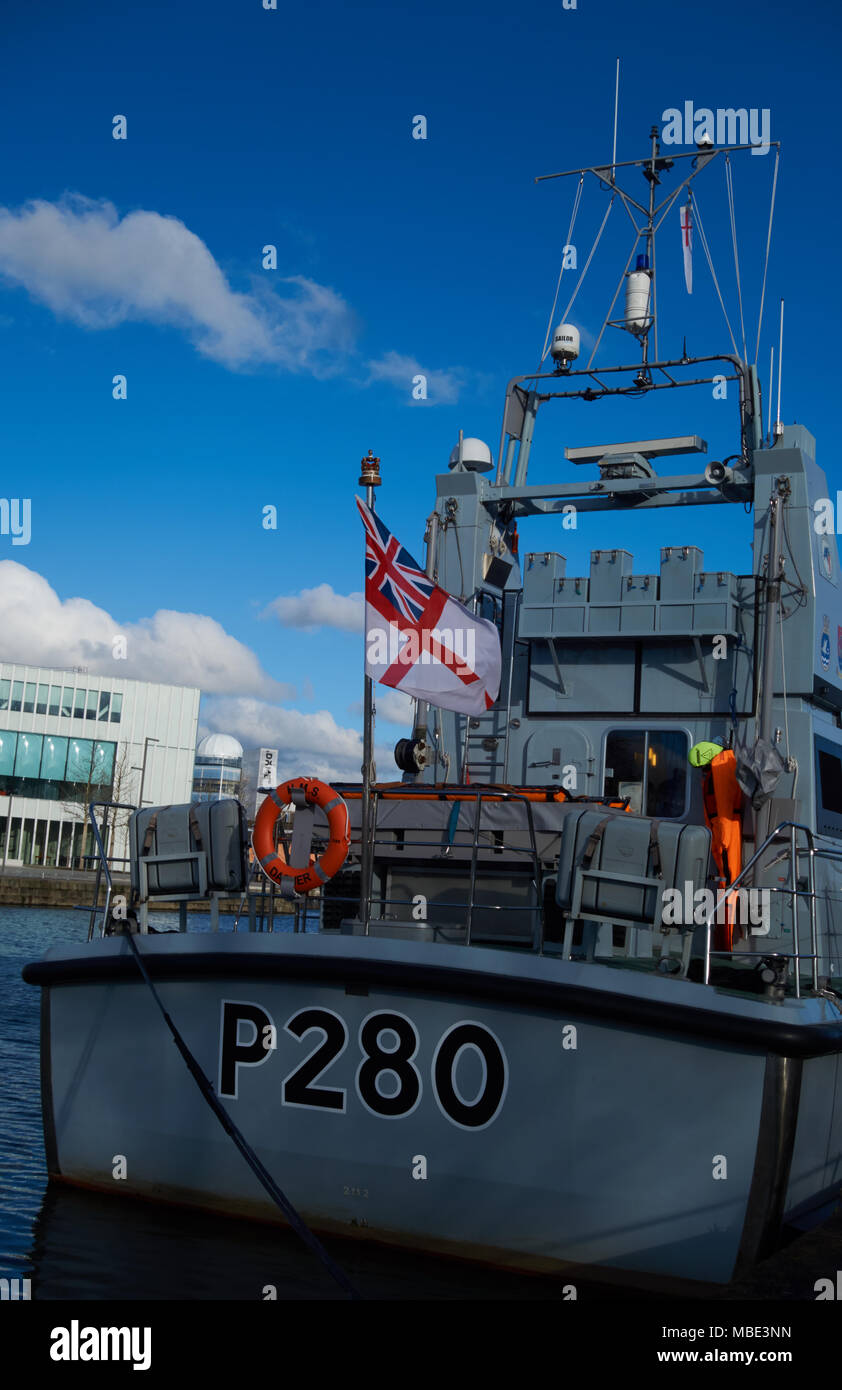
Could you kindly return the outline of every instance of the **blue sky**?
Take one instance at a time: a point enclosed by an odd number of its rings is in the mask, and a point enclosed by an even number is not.
[[[419,559],[424,520],[459,428],[497,446],[505,381],[538,362],[576,182],[533,183],[534,175],[610,158],[615,56],[622,58],[618,159],[644,155],[650,126],[671,106],[770,108],[771,137],[784,143],[759,362],[764,386],[781,294],[786,298],[783,415],[812,429],[832,488],[840,483],[829,447],[836,387],[838,195],[833,187],[841,16],[833,0],[814,0],[806,10],[776,0],[690,9],[657,1],[637,8],[611,0],[541,3],[521,12],[504,3],[262,6],[262,0],[5,3],[0,20],[0,128],[5,132],[0,223],[0,333],[4,347],[0,496],[32,498],[32,539],[25,548],[0,535],[0,657],[112,670],[109,632],[129,634],[129,660],[119,672],[202,685],[204,725],[284,747],[289,769],[351,776],[357,771],[362,641],[339,603],[315,631],[294,626],[311,608],[274,602],[325,585],[342,597],[362,589],[362,537],[352,500],[361,456],[372,446],[384,463],[379,511]],[[563,445],[671,433],[702,433],[717,457],[736,449],[736,403],[676,393],[676,399],[559,409],[538,429],[530,482],[563,478]],[[709,568],[748,568],[747,519],[736,509],[652,520],[584,518],[574,534],[546,520],[523,526],[521,548],[566,552],[569,573],[586,573],[591,548],[625,543],[644,572],[656,569],[659,544],[702,543]],[[683,290],[677,208],[662,228],[658,261],[662,352],[727,350],[727,332],[697,243],[693,298]],[[736,157],[734,179],[749,357],[753,357],[773,155]],[[628,219],[616,206],[571,319],[589,336],[597,332],[630,248]],[[733,325],[738,317],[722,167],[714,166],[696,182],[704,222]],[[582,264],[606,206],[595,184],[585,187],[575,238]],[[609,328],[598,361],[632,360],[634,342]],[[413,371],[429,374],[429,400],[411,401]],[[377,743],[385,751],[404,730],[381,719]],[[414,115],[427,116],[428,139],[411,139]],[[127,400],[112,400],[112,377],[127,376]],[[264,245],[277,246],[278,270],[262,269]],[[127,117],[127,140],[112,139],[114,115]],[[261,526],[267,504],[278,507],[278,530]],[[387,695],[380,713],[400,712]]]

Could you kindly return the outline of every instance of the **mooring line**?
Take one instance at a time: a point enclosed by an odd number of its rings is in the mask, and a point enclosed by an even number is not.
[[[143,977],[151,992],[178,1049],[206,1101],[225,1129],[268,1194],[285,1215],[291,1227],[322,1263],[331,1276],[352,1299],[361,1300],[362,1296],[303,1220],[275,1181],[215,1094],[211,1083],[194,1057],[166,1009],[150,977],[132,934],[127,931],[125,935]]]

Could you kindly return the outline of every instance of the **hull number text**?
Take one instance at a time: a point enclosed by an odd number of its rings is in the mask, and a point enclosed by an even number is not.
[[[502,1044],[488,1028],[474,1021],[459,1021],[446,1030],[435,1046],[430,1071],[430,1090],[436,1105],[449,1122],[465,1130],[482,1130],[496,1118],[503,1103],[508,1085],[508,1064]],[[402,1119],[412,1114],[421,1102],[425,1081],[418,1063],[420,1036],[414,1023],[407,1015],[387,1009],[369,1014],[360,1025],[357,1040],[359,1060],[354,1079],[355,1094],[368,1112],[383,1119]],[[285,1106],[345,1114],[348,1088],[327,1084],[329,1070],[349,1046],[349,1030],[342,1016],[327,1008],[310,1007],[299,1010],[285,1023],[283,1031],[300,1044],[309,1038],[310,1050],[283,1079],[280,1099]],[[240,1069],[261,1066],[277,1048],[277,1032],[270,1016],[263,1007],[252,1002],[222,1000],[220,1036],[218,1088],[219,1097],[237,1099]],[[459,1086],[460,1062],[470,1052],[479,1064],[479,1084],[466,1096]]]

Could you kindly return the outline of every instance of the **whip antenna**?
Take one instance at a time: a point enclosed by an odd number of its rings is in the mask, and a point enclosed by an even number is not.
[[[777,400],[775,435],[776,440],[783,432],[783,425],[781,419],[781,385],[782,363],[783,326],[784,314],[784,301],[782,297],[780,308],[780,319],[779,342],[778,365]]]

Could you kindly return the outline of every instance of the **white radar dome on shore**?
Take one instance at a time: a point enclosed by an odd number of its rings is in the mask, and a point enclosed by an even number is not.
[[[236,738],[228,735],[215,733],[207,736],[201,740],[196,749],[197,756],[213,758],[229,758],[235,759],[243,757],[243,747]]]
[[[567,362],[575,360],[578,356],[580,351],[580,336],[579,331],[574,325],[564,323],[557,326],[553,334],[551,349],[551,356],[558,362]]]
[[[478,438],[471,437],[462,439],[462,463],[469,471],[486,472],[491,471],[493,465],[491,451],[488,445]],[[459,446],[457,445],[451,452],[449,463],[451,469],[459,462]]]

